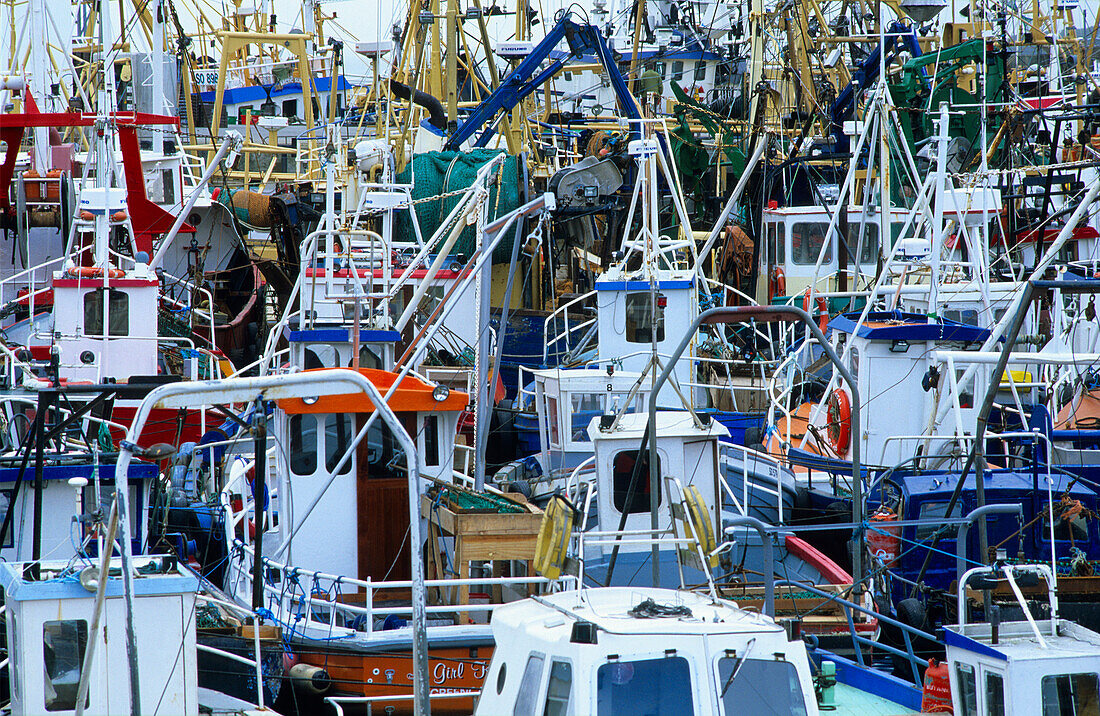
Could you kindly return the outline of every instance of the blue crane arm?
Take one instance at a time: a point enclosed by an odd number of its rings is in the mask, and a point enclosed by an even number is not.
[[[843,122],[852,116],[858,92],[872,85],[878,79],[880,64],[880,48],[877,44],[852,75],[851,81],[838,95],[830,109],[831,131],[836,141],[834,151],[843,152],[848,150],[849,140],[843,132]],[[889,25],[884,34],[887,65],[896,57],[895,46],[899,41],[903,50],[907,50],[913,57],[921,56],[922,52],[917,38],[912,28],[903,23],[895,21]]]
[[[574,22],[570,13],[566,13],[513,71],[503,79],[497,89],[482,101],[444,143],[444,150],[455,151],[464,143],[485,127],[473,144],[478,147],[484,146],[492,136],[492,120],[501,112],[509,111],[561,70],[570,59],[588,54],[594,55],[607,72],[614,92],[626,117],[636,119],[641,116],[637,106],[606,42],[595,26]],[[536,74],[538,69],[564,38],[569,45],[569,55],[555,60],[544,70]]]

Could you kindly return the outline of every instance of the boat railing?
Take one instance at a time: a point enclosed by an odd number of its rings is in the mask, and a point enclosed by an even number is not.
[[[757,305],[758,302],[751,296],[738,289],[723,282],[719,281],[697,272],[696,277],[705,285],[721,293],[724,300],[730,292],[739,297],[744,303],[741,305]]]
[[[94,425],[104,426],[110,429],[125,432],[129,426],[107,419],[90,414],[86,414],[81,417],[81,421],[85,424],[84,431],[86,436],[93,436],[89,426]],[[21,404],[33,408],[37,408],[39,401],[36,394],[29,392],[4,396],[4,402],[11,404]],[[69,418],[82,404],[78,403],[73,407],[68,408],[56,405],[50,409],[56,411],[62,420]],[[87,447],[84,443],[78,442],[76,446],[80,448]]]
[[[200,643],[196,645],[199,650],[249,666],[254,669],[256,693],[256,705],[261,711],[266,710],[264,706],[264,684],[261,647],[258,628],[253,628],[253,658],[249,659],[240,655]],[[257,615],[253,612],[245,609],[238,605],[203,593],[196,593],[196,599],[230,611],[242,617],[255,619]]]
[[[1058,606],[1056,572],[1047,564],[1001,564],[996,566],[981,566],[970,569],[960,577],[957,601],[957,611],[960,624],[964,626],[968,623],[967,597],[968,591],[965,587],[972,577],[978,575],[1002,572],[1040,648],[1048,648],[1047,642],[1032,613],[1032,609],[1016,580],[1015,573],[1025,574],[1031,572],[1044,579],[1047,586],[1047,597],[1050,610],[1050,619],[1045,625],[1049,627],[1048,638],[1058,638]]]
[[[825,602],[837,605],[843,612],[846,619],[856,661],[862,667],[867,666],[863,653],[863,647],[880,650],[908,660],[915,685],[921,683],[921,671],[928,663],[915,654],[913,642],[917,639],[942,646],[942,641],[932,634],[880,613],[869,607],[844,598],[838,594],[824,590],[812,584],[790,580],[779,580],[774,583],[775,587],[787,588],[808,592],[822,598]],[[904,650],[871,637],[865,636],[856,628],[854,615],[857,613],[875,619],[880,625],[884,624],[900,630],[904,643]]]
[[[214,304],[213,296],[210,290],[203,286],[199,286],[186,279],[174,276],[166,272],[162,272],[164,279],[163,285],[166,290],[162,291],[161,298],[175,305],[188,310],[188,324],[193,333],[197,330],[194,321],[195,314],[202,316],[201,312],[194,306],[190,300],[183,300],[181,296],[188,297],[198,293],[204,296],[210,309],[206,317],[209,318],[209,338],[211,346],[216,346],[214,314],[213,308]]]
[[[243,544],[252,544],[251,529],[243,529],[250,522],[258,530],[261,523],[255,522],[255,507],[252,487],[247,481],[247,475],[255,468],[256,460],[237,457],[230,465],[225,485],[219,494],[219,501],[226,518],[225,532],[228,539],[233,540],[237,534],[242,535]],[[269,526],[277,524],[277,508],[278,492],[276,486],[268,483],[268,495],[267,504],[263,511],[262,525]],[[230,498],[232,494],[241,495],[241,507],[235,510]],[[268,450],[269,458],[276,453],[276,448]]]
[[[5,278],[0,281],[0,296],[6,296],[11,286],[17,285],[21,287],[25,283],[28,291],[27,295],[17,298],[21,301],[27,299],[29,313],[33,318],[36,302],[34,297],[48,292],[51,288],[52,271],[62,269],[70,256],[61,256],[25,269]],[[14,295],[12,300],[17,299]],[[43,284],[40,288],[39,282]]]
[[[681,589],[689,587],[684,574],[682,561],[680,557],[681,549],[696,553],[701,564],[706,564],[708,555],[704,553],[698,539],[693,536],[680,536],[677,532],[675,526],[661,528],[622,530],[590,530],[576,533],[577,544],[578,584],[584,584],[585,577],[586,551],[590,546],[604,549],[622,546],[639,546],[666,547],[675,549]],[[704,570],[711,595],[716,597],[717,593],[710,570]]]
[[[326,696],[323,701],[334,709],[336,716],[343,716],[344,712],[343,705],[350,705],[359,706],[364,704],[367,708],[367,713],[371,712],[372,704],[385,704],[387,714],[393,707],[388,704],[409,702],[414,700],[415,696],[412,692],[406,695],[401,694],[380,696]],[[448,700],[476,698],[480,696],[482,690],[456,690],[454,691],[432,691],[427,696],[430,701],[444,701]],[[360,712],[357,708],[356,713]]]
[[[776,498],[777,520],[781,524],[784,520],[783,476],[787,469],[781,461],[772,456],[742,445],[719,442],[719,456],[729,458],[731,467],[739,462],[741,466],[742,484],[742,493],[740,501],[723,471],[719,473],[719,482],[723,490],[731,499],[737,510],[744,515],[749,515],[751,504],[750,491],[763,492]],[[767,484],[758,480],[750,481],[750,473],[749,466],[750,460],[766,463],[774,470],[776,484],[774,488]]]
[[[812,341],[807,339],[793,351],[787,352],[771,376],[766,393],[769,400],[768,425],[777,425],[776,413],[781,414],[786,434],[779,436],[785,445],[791,445],[792,401],[794,388],[797,384],[794,379],[804,361],[804,356],[811,349]],[[783,388],[779,389],[779,380],[784,380]]]
[[[1045,370],[1058,370],[1070,367],[1087,368],[1100,360],[1100,353],[1050,352],[1014,352],[1009,354],[1004,373],[1000,376],[988,375],[1001,358],[1001,353],[993,351],[973,351],[935,350],[930,356],[933,363],[944,366],[948,389],[947,393],[949,402],[945,408],[955,416],[956,431],[960,433],[963,426],[960,381],[964,375],[956,370],[956,364],[973,365],[984,371],[988,380],[999,380],[998,389],[1008,389],[1012,392],[1015,410],[1022,416],[1026,415],[1017,387],[1031,387],[1033,383],[1017,383],[1009,366],[1036,366]],[[1050,391],[1053,396],[1058,394],[1054,391]]]
[[[29,376],[33,376],[33,371],[29,363],[19,357],[12,348],[0,341],[0,364],[2,368],[5,383],[9,387],[16,387],[19,383],[19,377],[21,373]]]
[[[244,366],[236,369],[231,375],[224,376],[227,378],[243,377],[246,373],[255,369],[258,370],[261,364],[266,362],[278,367],[280,358],[289,357],[290,352],[290,348],[288,347],[279,350],[267,357],[261,356],[254,361]]]
[[[290,566],[265,557],[262,561],[267,569],[280,575],[280,584],[264,583],[264,592],[268,607],[285,630],[301,633],[306,629],[324,630],[330,637],[350,637],[360,633],[368,637],[385,630],[375,627],[375,619],[411,616],[413,609],[412,603],[392,604],[390,599],[380,600],[377,592],[407,593],[414,585],[413,580],[386,580],[360,579]],[[426,579],[423,584],[428,591],[462,587],[523,587],[528,589],[552,584],[552,580],[539,576],[485,577]],[[231,562],[227,582],[235,593],[251,594],[253,547],[235,536],[231,545],[245,557]],[[427,614],[454,616],[481,613],[489,614],[501,604],[491,603],[469,603],[465,604],[429,604],[425,608]]]
[[[536,401],[536,393],[534,388],[535,378],[533,369],[523,364],[519,364],[517,375],[518,391],[517,400],[515,404],[516,409],[522,409],[529,405],[532,410],[537,411]],[[528,384],[533,387],[528,389]]]
[[[574,298],[560,306],[544,320],[544,345],[542,358],[543,364],[547,366],[552,349],[555,357],[563,354],[574,355],[580,347],[587,346],[592,338],[590,329],[597,325],[596,311],[586,305],[597,293],[593,290]],[[571,315],[580,322],[574,324],[569,321]],[[554,327],[561,325],[560,330]]]
[[[594,477],[596,473],[595,462],[595,455],[586,459],[578,465],[571,471],[565,483],[565,492],[575,504],[578,494],[579,486],[583,477],[588,476]]]
[[[455,456],[455,471],[460,473],[464,477],[471,475],[470,469],[475,455],[475,446],[461,444],[456,442],[454,446]],[[461,462],[461,469],[456,465]]]

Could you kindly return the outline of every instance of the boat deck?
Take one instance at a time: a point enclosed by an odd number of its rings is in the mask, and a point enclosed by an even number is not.
[[[836,708],[828,713],[838,716],[903,716],[921,713],[914,711],[875,694],[859,690],[853,687],[839,682],[834,688],[836,697]]]

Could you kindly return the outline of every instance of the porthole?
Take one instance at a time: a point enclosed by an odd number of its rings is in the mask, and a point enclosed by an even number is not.
[[[506,663],[501,663],[501,665],[497,676],[496,689],[499,696],[502,692],[505,684],[506,676]]]

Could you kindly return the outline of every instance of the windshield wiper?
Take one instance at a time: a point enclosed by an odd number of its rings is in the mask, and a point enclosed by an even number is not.
[[[754,636],[748,643],[742,656],[737,661],[733,668],[732,672],[726,681],[720,693],[720,698],[724,697],[725,694],[736,678],[745,662],[751,650],[755,644],[756,639]]]

